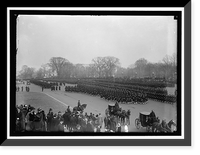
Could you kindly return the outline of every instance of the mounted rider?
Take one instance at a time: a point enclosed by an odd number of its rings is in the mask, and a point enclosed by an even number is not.
[[[81,106],[80,100],[78,100],[77,111],[82,111]]]

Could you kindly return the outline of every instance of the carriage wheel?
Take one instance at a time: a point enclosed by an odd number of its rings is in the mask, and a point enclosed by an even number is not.
[[[137,129],[139,129],[141,125],[141,123],[138,117],[137,119],[136,117],[135,121],[135,125]]]

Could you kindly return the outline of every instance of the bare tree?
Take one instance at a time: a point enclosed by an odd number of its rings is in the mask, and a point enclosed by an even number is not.
[[[105,68],[105,63],[104,65],[103,57],[98,57],[93,59],[92,60],[93,64],[97,72],[98,76],[98,77],[102,77],[103,76],[103,72]]]
[[[90,77],[97,77],[98,75],[97,71],[94,64],[89,64],[89,66],[87,67],[89,74],[88,72],[89,76]]]
[[[27,65],[23,65],[21,70],[19,72],[19,77],[23,79],[30,79],[34,77],[35,69],[35,68],[28,67]]]
[[[146,59],[142,58],[140,59],[135,62],[135,66],[137,73],[139,77],[143,77],[145,74],[145,68],[148,62]]]
[[[60,73],[61,71],[60,76],[62,78],[70,78],[72,74],[73,68],[74,67],[72,63],[68,62],[65,62],[63,66],[63,68],[62,66]]]
[[[170,72],[172,65],[172,60],[171,56],[167,55],[162,59],[163,63],[163,68],[165,73],[165,77],[168,78],[169,78],[170,74]]]
[[[119,59],[115,57],[107,56],[108,57],[103,57],[102,62],[103,60],[104,68],[105,76],[108,77],[114,76],[113,75],[114,70],[115,72],[116,67],[120,66],[120,64]]]
[[[121,78],[129,76],[128,75],[128,70],[125,68],[118,66],[117,65],[116,70],[114,74],[114,77]]]
[[[48,64],[51,68],[53,72],[56,71],[57,77],[60,78],[63,71],[64,67],[66,67],[66,63],[70,63],[69,62],[67,59],[60,57],[52,57],[49,62]]]
[[[82,64],[75,64],[73,70],[73,76],[79,78],[87,77],[86,76],[87,72],[86,74],[86,69],[84,65]]]

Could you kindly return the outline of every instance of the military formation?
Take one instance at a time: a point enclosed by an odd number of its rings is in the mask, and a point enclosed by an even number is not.
[[[147,103],[149,99],[161,102],[166,102],[172,104],[176,102],[176,96],[174,95],[168,95],[166,89],[162,87],[153,87],[147,83],[146,86],[142,85],[130,85],[119,83],[118,83],[111,81],[110,82],[106,81],[92,81],[86,80],[84,81],[80,81],[75,87],[69,86],[65,86],[65,91],[70,92],[76,92],[89,94],[95,96],[100,96],[100,97],[105,99],[105,100],[117,102],[122,103],[145,104]]]
[[[112,101],[122,103],[146,103],[148,100],[146,94],[139,92],[123,89],[118,88],[114,87],[114,88],[108,86],[106,87],[89,84],[78,84],[78,85],[74,87],[68,86],[65,87],[65,91],[70,92],[74,92],[83,93],[95,96],[99,96],[99,97],[109,101]]]
[[[161,102],[169,103],[171,104],[175,103],[177,98],[176,95],[168,95],[165,82],[163,80],[159,81],[148,79],[147,80],[141,79],[130,80],[124,79],[112,80],[114,79],[92,79],[86,78],[88,79],[82,79],[76,80],[76,86],[66,86],[64,82],[43,81],[37,80],[31,80],[30,82],[34,84],[38,85],[42,88],[42,92],[45,89],[49,89],[52,91],[59,91],[61,90],[61,86],[65,86],[65,91],[70,92],[76,92],[89,94],[95,96],[99,96],[104,99],[109,101],[113,101],[121,103],[145,104],[149,101],[147,100],[149,99]]]

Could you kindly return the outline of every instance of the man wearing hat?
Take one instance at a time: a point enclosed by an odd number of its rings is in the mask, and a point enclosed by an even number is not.
[[[52,125],[52,121],[53,117],[54,117],[52,108],[50,108],[48,113],[47,116],[47,131],[51,131]]]
[[[42,109],[40,108],[37,109],[36,117],[36,121],[40,121],[41,117],[41,113]]]
[[[57,118],[59,122],[63,122],[64,121],[62,115],[61,111],[59,111],[57,117]]]
[[[43,110],[40,108],[39,108],[37,109],[37,113],[39,113]]]
[[[69,113],[71,113],[70,107],[69,105],[66,111]]]
[[[27,122],[26,126],[26,130],[28,131],[33,130],[33,122],[35,118],[35,115],[34,108],[30,108],[26,116],[26,124]]]

